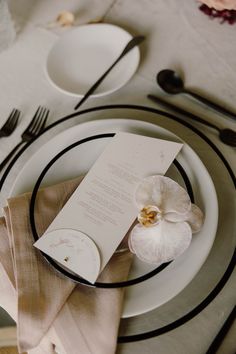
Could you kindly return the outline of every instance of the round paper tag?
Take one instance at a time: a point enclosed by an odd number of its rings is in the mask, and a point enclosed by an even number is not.
[[[89,236],[80,231],[72,229],[57,229],[49,232],[45,234],[47,238],[47,253],[53,258],[67,268],[92,283],[94,283],[99,275],[100,267],[100,255],[98,249],[96,245]]]

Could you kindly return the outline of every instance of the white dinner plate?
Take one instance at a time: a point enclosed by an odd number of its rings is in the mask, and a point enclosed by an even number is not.
[[[121,53],[126,45],[132,37],[128,32],[121,28],[110,24],[92,24],[80,26],[61,37],[54,45],[50,51],[47,59],[46,68],[47,76],[52,84],[57,88],[65,93],[73,96],[82,97],[96,81],[110,66],[118,57]],[[121,60],[112,70],[91,96],[97,97],[105,95],[115,91],[120,88],[128,82],[135,72],[138,66],[140,57],[139,48],[135,47],[126,55]]]
[[[213,244],[217,228],[218,218],[218,205],[216,193],[213,183],[205,167],[197,155],[188,145],[185,143],[177,159],[187,174],[192,186],[195,198],[195,203],[205,212],[205,219],[203,227],[199,233],[194,235],[190,247],[179,257],[157,275],[141,283],[126,288],[123,314],[123,318],[145,313],[167,302],[179,293],[194,277],[205,261]],[[118,131],[123,131],[155,137],[178,142],[182,142],[177,136],[165,129],[148,122],[125,119],[108,119],[92,121],[75,126],[64,131],[53,138],[36,152],[23,168],[17,178],[9,196],[15,196],[27,191],[31,191],[44,166],[61,150],[74,142],[89,136],[104,133],[112,133]],[[86,173],[96,160],[111,138],[104,138],[90,141],[71,150],[64,155],[50,168],[43,181],[42,185],[50,185]],[[142,275],[155,268],[135,258],[130,275],[130,279]],[[180,175],[175,167],[171,167],[167,173],[173,179],[181,181]]]

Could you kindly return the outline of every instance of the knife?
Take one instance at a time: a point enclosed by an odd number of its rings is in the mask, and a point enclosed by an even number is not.
[[[119,56],[113,63],[105,72],[92,86],[83,97],[77,104],[74,109],[75,110],[77,110],[87,99],[96,89],[109,73],[120,60],[131,50],[136,46],[143,42],[145,38],[144,36],[135,36],[137,37],[133,37],[127,44],[120,55]]]

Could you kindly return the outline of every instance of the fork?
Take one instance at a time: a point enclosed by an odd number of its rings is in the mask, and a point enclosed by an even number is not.
[[[47,119],[49,114],[49,110],[43,107],[39,106],[33,117],[33,118],[21,136],[21,140],[6,157],[1,163],[0,166],[0,171],[3,169],[6,164],[11,158],[21,145],[22,145],[35,139],[43,130],[46,124]]]
[[[7,120],[0,130],[0,138],[2,137],[6,137],[10,135],[15,129],[17,125],[19,119],[20,113],[20,111],[16,109],[13,109],[9,116]]]

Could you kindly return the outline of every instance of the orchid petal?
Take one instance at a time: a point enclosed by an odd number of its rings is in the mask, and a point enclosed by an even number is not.
[[[181,214],[174,212],[169,212],[165,214],[164,215],[164,219],[167,221],[176,223],[177,222],[181,222],[186,221],[187,217],[189,213],[189,210],[187,213]]]
[[[145,178],[139,185],[136,191],[135,197],[137,205],[141,208],[147,205],[155,205],[162,210],[163,213],[174,212],[181,214],[187,213],[191,207],[191,201],[186,190],[177,183],[169,178],[164,176],[157,175]]]
[[[161,203],[161,193],[156,193],[155,191],[156,183],[157,179],[155,178],[158,176],[149,176],[141,181],[141,182],[138,186],[135,194],[135,198],[137,206],[141,209],[147,205],[156,205],[158,208]],[[155,197],[154,195],[155,192]]]
[[[174,259],[183,253],[189,246],[191,242],[192,234],[191,229],[187,222],[171,223],[163,220],[160,224],[149,228],[146,228],[140,225],[136,225],[131,232],[129,240],[129,245],[131,252],[135,253],[138,258],[145,262],[159,265],[163,263],[168,262]]]
[[[192,204],[191,207],[191,209],[187,216],[187,218],[185,219],[189,224],[191,228],[193,233],[195,233],[199,232],[202,227],[204,219],[204,216],[202,212],[199,207],[194,204]]]
[[[177,183],[171,179],[165,176],[163,180],[162,178],[162,196],[163,194],[162,209],[163,213],[172,212],[174,212],[180,214],[184,214],[188,212],[190,210],[191,206],[191,201],[189,196],[185,189],[182,187]]]
[[[202,212],[199,207],[198,208],[195,204],[191,204],[191,208],[190,211],[184,214],[172,213],[168,213],[164,215],[164,219],[167,221],[172,222],[179,222],[184,221],[188,222],[191,228],[193,233],[195,233],[199,232],[202,226],[204,220],[204,216]]]

